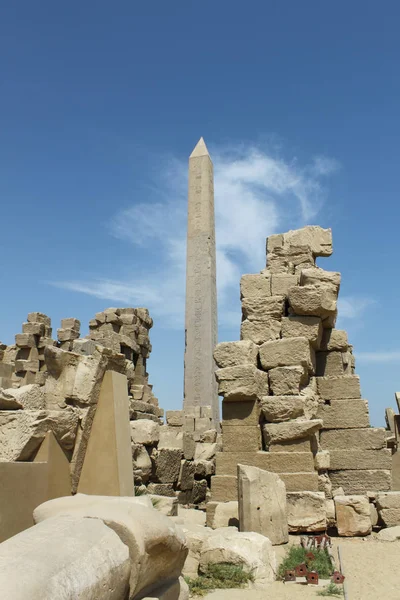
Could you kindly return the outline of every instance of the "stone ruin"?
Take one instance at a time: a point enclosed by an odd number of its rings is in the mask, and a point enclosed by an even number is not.
[[[216,454],[216,473],[211,482],[213,512],[221,503],[238,501],[238,465],[249,465],[278,475],[286,486],[289,527],[291,532],[321,530],[336,524],[333,498],[361,495],[375,516],[376,493],[390,491],[391,485],[392,453],[387,444],[388,431],[370,426],[368,404],[361,396],[359,377],[355,373],[355,359],[346,332],[335,328],[338,296],[341,278],[340,273],[327,271],[316,265],[316,257],[329,257],[332,253],[332,232],[314,225],[299,230],[269,237],[267,241],[267,268],[257,274],[243,275],[240,286],[242,308],[241,341],[220,343],[213,354],[218,367],[216,372],[222,403],[222,451]]]

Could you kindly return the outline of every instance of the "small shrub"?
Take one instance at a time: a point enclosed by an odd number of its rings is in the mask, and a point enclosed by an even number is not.
[[[204,596],[209,592],[216,589],[222,589],[243,588],[250,581],[254,581],[254,576],[246,571],[240,566],[227,563],[222,563],[218,564],[210,564],[205,572],[201,574],[195,579],[185,578],[190,590],[191,595],[198,596]]]
[[[315,549],[311,550],[314,555],[314,560],[310,561],[306,558],[306,555],[309,551],[301,546],[292,546],[288,549],[287,553],[278,570],[278,577],[284,580],[285,571],[294,569],[299,565],[305,562],[309,571],[316,571],[321,579],[326,579],[330,577],[333,572],[333,569],[330,557],[326,550]]]
[[[332,582],[324,589],[320,591],[317,592],[317,595],[326,597],[329,596],[342,596],[343,594],[343,590],[335,584]]]

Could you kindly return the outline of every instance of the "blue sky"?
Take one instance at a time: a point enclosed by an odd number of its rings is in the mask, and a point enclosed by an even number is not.
[[[400,86],[399,3],[392,1],[283,2],[222,0],[198,2],[74,1],[66,3],[21,1],[3,4],[0,10],[0,129],[1,269],[2,279],[0,340],[11,344],[28,312],[38,310],[51,315],[55,330],[63,317],[77,316],[85,326],[94,313],[108,306],[147,305],[156,323],[152,331],[153,353],[148,365],[155,392],[166,410],[182,406],[185,203],[187,158],[200,136],[205,138],[215,165],[219,295],[220,341],[238,339],[240,322],[239,279],[242,273],[260,271],[265,265],[265,236],[309,223],[333,228],[334,256],[319,261],[321,267],[342,271],[340,326],[346,328],[354,345],[364,398],[369,399],[372,423],[383,424],[384,406],[394,406],[394,392],[400,388],[400,330],[396,307],[400,289],[398,262],[399,192],[398,165]]]

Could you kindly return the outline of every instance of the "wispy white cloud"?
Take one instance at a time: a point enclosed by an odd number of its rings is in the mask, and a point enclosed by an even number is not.
[[[356,359],[358,362],[369,363],[387,363],[400,362],[400,351],[385,351],[379,352],[356,352]]]
[[[273,233],[312,222],[325,198],[323,179],[339,168],[335,160],[319,156],[306,165],[300,165],[297,160],[285,160],[257,147],[244,145],[239,148],[215,147],[211,149],[215,176],[215,201],[218,297],[220,323],[230,326],[237,311],[230,298],[238,296],[240,274],[247,272],[256,272],[265,267],[265,238]],[[160,323],[166,326],[182,326],[184,310],[187,182],[187,163],[174,159],[166,164],[159,181],[154,182],[146,202],[136,202],[129,208],[116,213],[109,231],[114,236],[140,247],[147,257],[146,274],[138,269],[130,280],[116,281],[111,278],[95,279],[85,283],[79,280],[59,284],[66,288],[116,302],[146,306]],[[345,303],[345,310],[350,315],[352,306]],[[158,201],[151,201],[155,195]]]
[[[338,298],[338,314],[341,319],[353,319],[360,318],[368,307],[376,303],[373,298],[364,296],[344,296]]]

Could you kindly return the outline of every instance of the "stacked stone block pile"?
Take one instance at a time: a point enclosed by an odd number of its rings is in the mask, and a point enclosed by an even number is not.
[[[310,226],[299,230],[272,236],[267,241],[267,268],[258,274],[243,275],[240,286],[242,305],[241,341],[218,344],[214,354],[217,367],[216,376],[222,401],[222,431],[223,451],[216,456],[216,476],[212,478],[212,500],[220,502],[237,500],[237,464],[251,465],[280,475],[289,494],[322,493],[331,500],[334,488],[341,488],[344,494],[361,494],[375,490],[386,491],[391,489],[391,452],[387,447],[385,429],[370,427],[367,401],[362,398],[353,353],[345,332],[335,328],[341,273],[326,271],[316,265],[316,257],[326,257],[332,254],[331,230]]]

